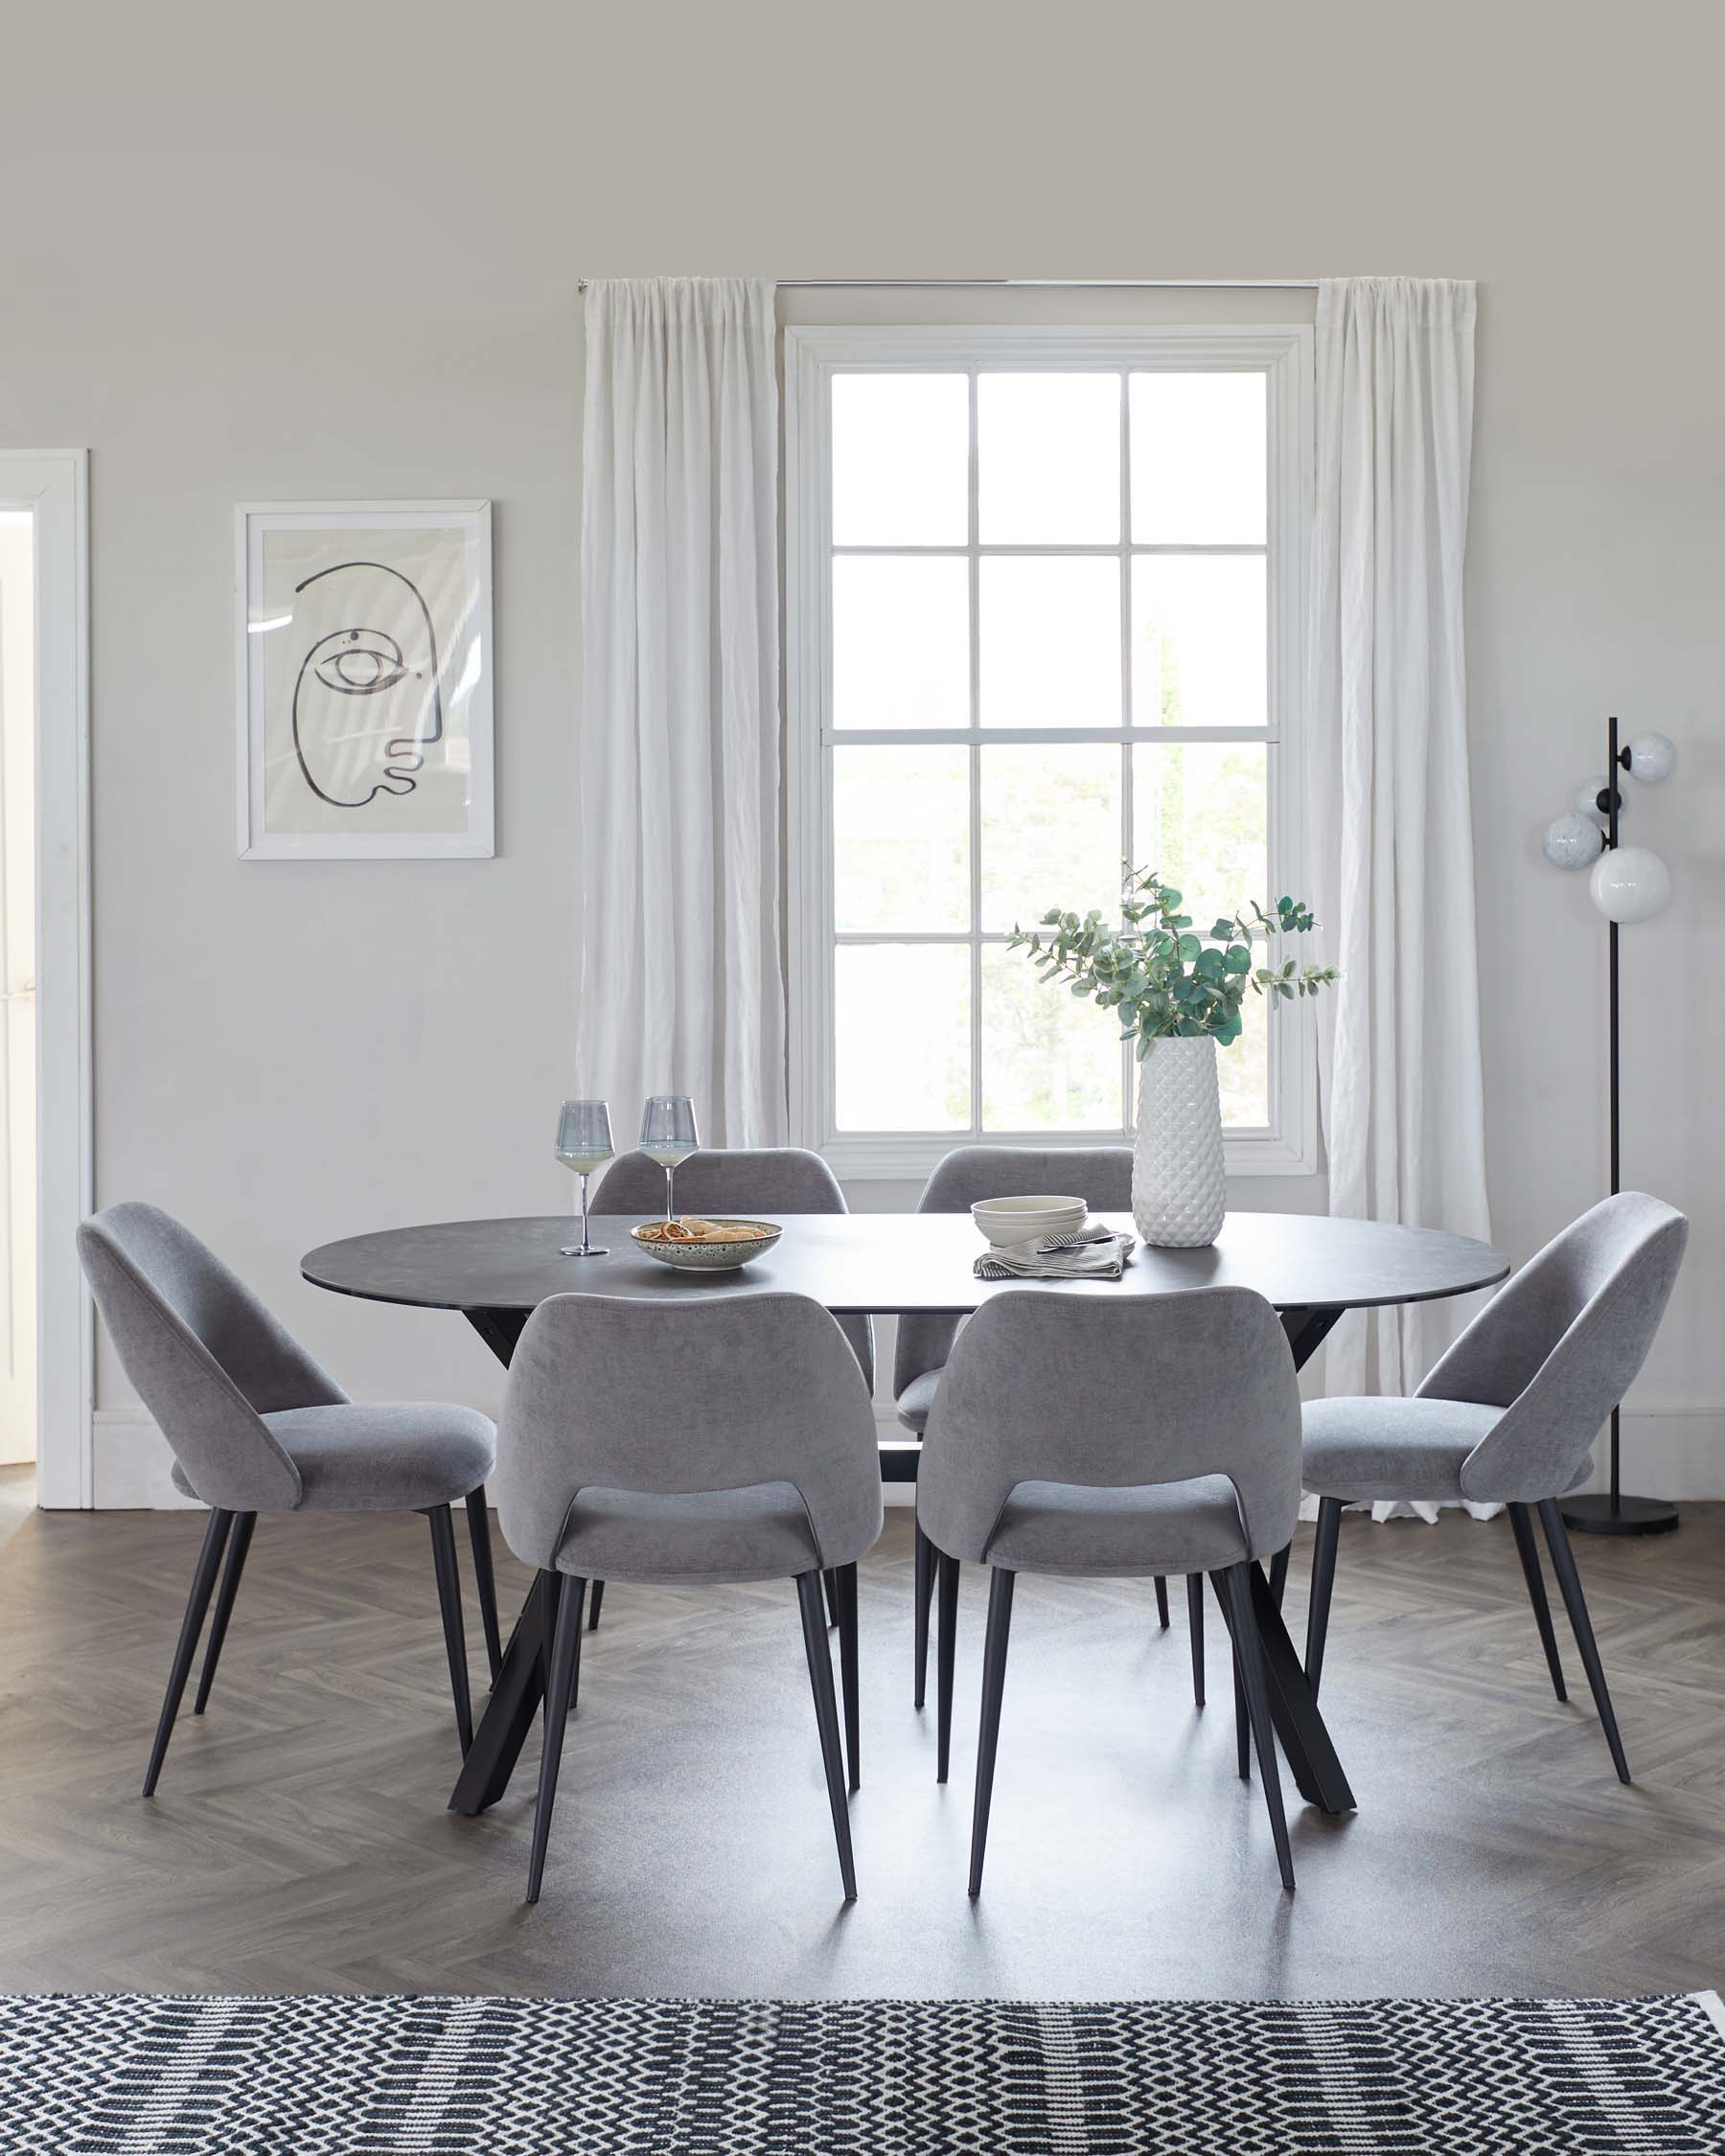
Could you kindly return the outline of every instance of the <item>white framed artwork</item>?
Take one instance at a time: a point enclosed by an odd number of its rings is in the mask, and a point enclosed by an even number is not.
[[[494,855],[491,507],[489,501],[244,504],[237,511],[238,839],[245,859],[485,858]]]

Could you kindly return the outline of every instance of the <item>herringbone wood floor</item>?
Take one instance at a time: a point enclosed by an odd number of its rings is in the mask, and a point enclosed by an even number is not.
[[[791,1588],[612,1592],[586,1658],[542,1903],[521,1906],[536,1744],[505,1802],[477,1822],[443,1809],[457,1764],[425,1523],[415,1518],[264,1520],[208,1715],[181,1718],[156,1800],[136,1794],[202,1518],[193,1514],[26,1515],[0,1542],[0,1989],[428,1989],[569,1992],[1100,1996],[1630,1991],[1717,1985],[1725,1976],[1725,1507],[1691,1506],[1674,1539],[1577,1546],[1638,1784],[1617,1784],[1568,1640],[1571,1705],[1551,1696],[1506,1524],[1345,1525],[1324,1702],[1361,1809],[1339,1823],[1294,1806],[1298,1896],[1279,1893],[1259,1796],[1237,1782],[1219,1619],[1209,1614],[1212,1706],[1190,1705],[1183,1597],[1159,1636],[1147,1587],[1024,1580],[1018,1596],[986,1892],[972,1906],[964,1892],[983,1583],[966,1577],[953,1783],[934,1787],[932,1716],[910,1709],[910,1523],[898,1511],[863,1571],[864,1786],[854,1806],[862,1899],[841,1907]],[[1302,1529],[1288,1597],[1299,1635],[1310,1538]],[[526,1576],[505,1559],[499,1588],[512,1613]]]

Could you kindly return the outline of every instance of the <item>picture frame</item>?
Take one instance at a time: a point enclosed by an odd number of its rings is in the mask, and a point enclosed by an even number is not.
[[[243,503],[236,511],[237,811],[239,855],[247,860],[475,859],[494,856],[491,503],[481,500]]]

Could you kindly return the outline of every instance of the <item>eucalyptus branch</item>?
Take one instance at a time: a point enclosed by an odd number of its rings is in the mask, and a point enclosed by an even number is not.
[[[1287,896],[1277,899],[1273,915],[1256,903],[1196,932],[1191,916],[1180,910],[1184,896],[1152,871],[1138,871],[1124,863],[1120,927],[1109,926],[1095,907],[1082,915],[1052,907],[1030,931],[1014,927],[1007,947],[1025,950],[1043,982],[1062,982],[1075,998],[1092,999],[1120,1020],[1122,1040],[1136,1040],[1140,1061],[1155,1039],[1212,1037],[1225,1046],[1239,1039],[1247,988],[1273,1002],[1313,996],[1337,978],[1337,970],[1286,959],[1278,966],[1253,966],[1252,938],[1303,934],[1318,926],[1306,906]]]

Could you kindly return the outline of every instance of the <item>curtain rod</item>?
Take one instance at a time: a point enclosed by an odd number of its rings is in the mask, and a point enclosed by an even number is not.
[[[1130,279],[835,278],[783,278],[772,281],[781,287],[837,289],[859,288],[912,289],[1027,289],[1049,290],[1169,289],[1317,290],[1319,279]],[[586,291],[591,280],[583,276],[577,280],[577,291]]]

